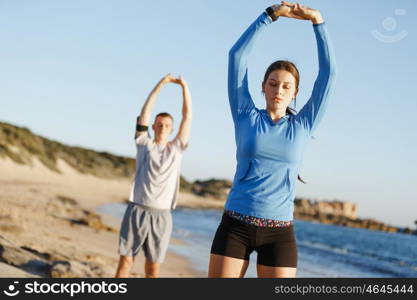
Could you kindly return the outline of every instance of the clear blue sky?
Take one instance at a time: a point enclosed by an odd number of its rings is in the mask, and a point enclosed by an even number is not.
[[[235,148],[231,117],[228,105],[226,84],[228,51],[243,31],[263,10],[274,2],[261,0],[227,1],[214,0],[206,1],[67,0],[0,0],[0,120],[27,127],[36,133],[61,142],[133,157],[135,152],[132,136],[136,117],[147,95],[157,81],[166,73],[181,74],[188,80],[192,92],[195,116],[189,148],[184,157],[182,174],[189,180],[211,178],[233,178],[235,164]],[[417,4],[415,0],[391,1],[342,1],[319,0],[301,2],[322,11],[333,41],[339,72],[335,89],[326,114],[306,152],[300,174],[309,184],[298,186],[297,195],[317,199],[352,201],[358,204],[360,216],[376,218],[394,224],[412,226],[417,217],[416,174],[417,162],[417,99],[415,92],[417,73]],[[316,48],[312,26],[308,22],[281,18],[263,33],[253,50],[250,60],[250,89],[258,107],[265,106],[260,86],[264,71],[273,60],[285,58],[296,62],[301,74],[301,88],[298,98],[298,110],[310,94],[317,71]],[[182,95],[178,86],[167,86],[160,95],[155,111],[170,111],[179,121]],[[373,34],[374,30],[396,42],[388,43]]]

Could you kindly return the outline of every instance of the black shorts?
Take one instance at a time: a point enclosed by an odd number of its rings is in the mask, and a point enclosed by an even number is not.
[[[221,222],[216,232],[211,249],[211,254],[226,256],[240,259],[249,260],[250,253],[255,250],[258,254],[257,259],[257,264],[276,267],[297,267],[297,248],[293,225],[285,227],[260,227],[243,222],[224,214],[223,215]]]

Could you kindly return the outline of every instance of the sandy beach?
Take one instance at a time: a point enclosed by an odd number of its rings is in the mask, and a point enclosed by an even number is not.
[[[48,169],[34,158],[32,166],[17,164],[9,159],[0,159],[0,277],[113,277],[115,272],[118,260],[118,239],[119,221],[109,216],[96,213],[95,209],[104,204],[126,201],[132,182],[125,179],[109,180],[83,174],[73,169],[62,160],[58,161],[59,174]],[[193,269],[187,259],[169,251],[161,270],[160,277],[204,277],[207,275]],[[224,203],[188,194],[181,193],[178,206],[221,208]],[[135,262],[131,277],[143,277],[143,255],[140,254]],[[181,243],[177,240],[171,239],[171,243]]]

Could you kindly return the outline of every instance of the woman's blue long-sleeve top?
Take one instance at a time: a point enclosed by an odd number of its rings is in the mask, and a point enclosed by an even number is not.
[[[304,149],[306,144],[323,115],[335,76],[335,61],[325,24],[313,25],[318,47],[319,72],[310,98],[303,108],[295,115],[286,115],[274,123],[265,109],[256,108],[249,92],[248,81],[247,57],[258,34],[272,21],[264,11],[250,26],[231,49],[229,53],[228,92],[230,104],[235,130],[237,168],[232,187],[225,205],[225,209],[251,216],[270,219],[288,221],[293,219],[295,191],[295,184]]]

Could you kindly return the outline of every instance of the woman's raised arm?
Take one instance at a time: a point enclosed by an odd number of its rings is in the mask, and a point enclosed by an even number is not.
[[[320,120],[322,119],[335,78],[336,72],[336,65],[332,47],[323,18],[318,10],[312,9],[298,4],[294,4],[287,2],[283,2],[283,4],[293,7],[293,12],[303,18],[312,21],[317,43],[318,52],[319,70],[318,75],[315,81],[312,93],[308,101],[296,116],[295,119],[302,123],[305,128],[311,132],[313,132]]]
[[[229,51],[228,80],[228,93],[232,116],[236,125],[240,114],[251,110],[255,107],[249,92],[248,83],[248,78],[247,59],[250,51],[255,41],[256,36],[269,24],[272,22],[266,13],[262,13],[249,27]]]
[[[267,8],[266,12],[262,13],[249,27],[229,51],[228,85],[228,93],[231,110],[234,122],[236,123],[240,114],[251,110],[255,107],[249,92],[248,83],[248,77],[247,58],[258,34],[269,24],[278,19],[278,17],[284,17],[300,19],[305,19],[305,18],[293,12],[293,8],[283,3],[282,5],[274,5]]]

